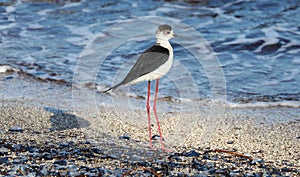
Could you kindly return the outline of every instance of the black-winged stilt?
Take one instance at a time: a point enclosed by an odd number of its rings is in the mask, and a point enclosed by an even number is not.
[[[151,47],[142,53],[130,71],[124,79],[124,80],[114,86],[110,88],[105,91],[113,90],[122,85],[129,85],[137,83],[143,81],[148,81],[148,89],[147,102],[146,106],[148,115],[148,121],[149,135],[150,147],[153,148],[152,139],[152,133],[150,117],[150,81],[156,80],[156,86],[154,100],[153,104],[153,109],[156,120],[159,133],[162,150],[165,150],[162,133],[156,110],[156,104],[158,92],[159,79],[167,73],[170,69],[172,65],[173,59],[173,49],[169,41],[172,38],[176,36],[173,31],[172,26],[164,24],[159,26],[156,32],[156,44]]]

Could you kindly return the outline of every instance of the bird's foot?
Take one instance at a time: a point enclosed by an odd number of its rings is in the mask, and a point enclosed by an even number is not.
[[[159,149],[152,146],[150,146],[151,150],[156,151]]]
[[[168,149],[163,146],[161,148],[157,148],[152,145],[150,145],[151,150],[156,151],[160,150],[158,151],[169,152],[167,153],[174,152],[172,150]]]
[[[161,150],[168,153],[173,152],[172,150],[164,148],[161,148]]]

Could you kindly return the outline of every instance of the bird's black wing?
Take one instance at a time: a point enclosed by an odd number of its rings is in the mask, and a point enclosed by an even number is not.
[[[128,83],[140,77],[153,71],[158,68],[162,65],[168,60],[169,56],[169,50],[161,46],[157,45],[153,45],[153,46],[142,53],[135,64],[127,75],[124,79],[123,81],[107,90],[105,91],[113,90],[120,86]]]

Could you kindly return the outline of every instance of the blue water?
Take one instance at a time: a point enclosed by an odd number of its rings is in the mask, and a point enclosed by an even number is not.
[[[57,84],[73,85],[75,70],[82,54],[93,39],[100,34],[107,35],[103,32],[109,27],[133,18],[148,16],[157,16],[175,19],[195,29],[210,45],[215,53],[215,58],[219,61],[224,77],[227,101],[237,103],[249,103],[264,102],[268,103],[289,102],[299,107],[300,97],[300,9],[300,1],[293,0],[289,1],[242,1],[211,0],[206,3],[189,3],[182,1],[155,1],[145,0],[133,1],[127,0],[119,1],[115,0],[105,1],[93,0],[79,1],[18,1],[0,0],[0,64],[10,65],[14,68],[19,69],[30,77],[39,78],[40,80],[61,81]],[[160,81],[160,93],[162,97],[181,98],[177,83],[183,83],[180,88],[189,92],[191,82],[184,79],[174,79],[176,73],[186,74],[197,87],[197,99],[209,99],[213,97],[211,81],[206,69],[190,52],[174,39],[172,43],[174,50],[174,59],[177,63],[173,67],[169,74]],[[153,36],[148,36],[144,39],[128,41],[115,47],[113,51],[100,66],[89,62],[89,66],[96,66],[98,71],[93,83],[88,82],[84,85],[95,84],[99,90],[114,84],[119,81],[134,62],[138,55],[154,42]],[[144,96],[146,92],[145,83],[141,83],[131,87],[129,90],[139,96]],[[185,72],[179,69],[179,64],[186,68]],[[136,28],[131,28],[129,32],[134,33]],[[189,34],[180,34],[185,37]],[[118,92],[126,92],[126,89]],[[126,68],[122,67],[125,62]],[[176,25],[173,30],[176,32]],[[196,98],[191,95],[191,99]]]

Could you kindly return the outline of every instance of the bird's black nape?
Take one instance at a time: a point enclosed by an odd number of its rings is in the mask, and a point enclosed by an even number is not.
[[[167,30],[171,31],[172,29],[172,27],[170,25],[166,24],[162,25],[161,25],[158,27],[159,31],[163,31]]]

